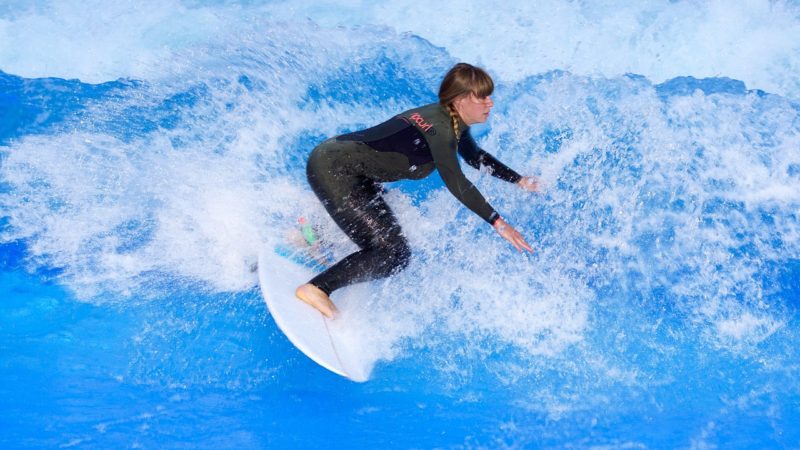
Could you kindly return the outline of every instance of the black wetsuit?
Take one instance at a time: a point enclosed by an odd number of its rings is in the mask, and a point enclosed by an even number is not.
[[[459,120],[460,137],[456,140],[451,117],[445,108],[436,103],[406,111],[381,124],[365,130],[336,137],[323,142],[312,151],[307,168],[307,174],[310,185],[338,226],[359,246],[360,250],[346,257],[314,278],[310,282],[330,295],[334,290],[351,284],[388,276],[405,268],[410,260],[410,248],[392,211],[381,196],[380,182],[425,178],[436,169],[451,193],[465,205],[492,225],[500,217],[460,169],[457,152],[473,167],[487,166],[495,177],[514,183],[521,179],[520,175],[477,146],[466,125]]]

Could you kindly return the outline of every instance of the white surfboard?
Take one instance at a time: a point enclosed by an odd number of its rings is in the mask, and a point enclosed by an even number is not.
[[[295,297],[294,292],[297,286],[307,282],[313,277],[314,271],[301,261],[294,258],[283,247],[265,246],[259,254],[258,271],[261,290],[269,310],[279,328],[298,349],[315,362],[333,372],[357,382],[363,382],[368,380],[371,367],[365,365],[358,354],[358,349],[354,348],[339,326],[346,312],[340,310],[339,316],[334,319],[327,319],[323,314]]]

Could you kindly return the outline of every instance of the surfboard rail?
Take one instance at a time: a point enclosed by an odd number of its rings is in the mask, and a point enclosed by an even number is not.
[[[299,260],[288,255],[283,246],[268,246],[263,248],[259,255],[258,270],[260,289],[268,309],[279,328],[294,346],[316,363],[330,371],[356,382],[366,382],[370,376],[363,370],[359,370],[358,361],[353,359],[353,351],[340,351],[343,344],[334,331],[329,319],[317,310],[296,298],[294,294],[296,287],[306,282],[313,277],[313,270]]]

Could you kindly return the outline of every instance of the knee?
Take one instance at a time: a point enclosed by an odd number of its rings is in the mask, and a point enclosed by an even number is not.
[[[380,261],[381,272],[387,274],[397,273],[405,269],[409,265],[411,257],[411,250],[405,238],[400,234],[391,234],[388,236],[383,236],[379,239],[372,242],[371,248],[379,255]]]
[[[330,139],[320,144],[313,149],[310,154],[306,166],[306,174],[309,181],[313,184],[318,178],[323,177],[330,172],[330,166],[333,162],[333,153],[330,152]]]

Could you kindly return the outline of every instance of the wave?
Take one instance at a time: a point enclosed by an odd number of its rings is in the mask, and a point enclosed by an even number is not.
[[[681,75],[702,78],[725,76],[741,80],[751,87],[797,99],[800,92],[800,46],[800,8],[796,2],[761,0],[734,5],[723,1],[586,2],[565,0],[549,0],[537,3],[496,1],[453,2],[434,9],[410,0],[381,3],[335,1],[301,4],[285,1],[183,1],[175,0],[124,3],[41,1],[5,3],[0,12],[0,70],[28,77],[76,78],[95,83],[120,78],[157,79],[170,71],[172,54],[212,43],[236,45],[240,38],[312,22],[326,28],[337,27],[413,34],[447,50],[454,58],[484,64],[504,79],[515,82],[532,75],[553,70],[565,70],[575,74],[613,77],[629,73],[641,74],[658,83]]]
[[[285,424],[286,392],[305,392],[304,366],[268,320],[250,268],[262,244],[278,239],[302,211],[345,253],[352,245],[328,218],[304,182],[307,152],[328,136],[375,124],[402,110],[433,101],[440,77],[455,61],[466,59],[487,64],[498,82],[491,122],[473,129],[480,145],[519,171],[542,179],[546,192],[531,196],[466,166],[464,170],[497,209],[535,244],[534,255],[520,256],[447,192],[435,174],[421,183],[389,183],[387,196],[415,252],[409,269],[391,279],[370,284],[374,295],[349,310],[354,339],[378,366],[370,398],[380,406],[360,408],[356,420],[395,421],[404,407],[415,412],[448,397],[471,416],[441,419],[453,429],[477,417],[480,430],[463,446],[529,446],[598,443],[666,446],[720,444],[756,416],[762,440],[794,437],[798,364],[800,154],[795,41],[796,4],[755,1],[732,9],[719,2],[653,2],[645,4],[550,2],[478,9],[465,3],[434,17],[412,2],[394,2],[406,16],[380,5],[302,7],[282,2],[167,2],[97,6],[94,17],[70,2],[5,3],[0,9],[0,80],[0,257],[21,259],[45,287],[4,302],[4,322],[13,342],[29,334],[50,336],[65,355],[75,336],[89,336],[85,351],[56,362],[80,378],[101,359],[103,378],[149,397],[151,410],[194,416],[192,399],[221,388],[240,416],[240,405],[252,405],[257,424]],[[119,422],[91,415],[83,440],[101,439],[106,427],[138,433],[151,423],[122,413]],[[646,431],[654,420],[682,430],[668,445]],[[38,361],[40,346],[13,346],[19,361]],[[301,398],[342,390],[335,380],[318,377],[324,387]],[[107,356],[120,334],[131,337],[123,355]],[[225,436],[231,417],[214,416],[211,426]],[[497,50],[489,51],[483,29],[495,30]],[[742,62],[729,57],[734,44],[743,49]],[[280,406],[266,414],[261,395]]]
[[[421,188],[401,183],[389,196],[416,252],[411,269],[380,287],[377,301],[364,311],[369,336],[385,335],[375,355],[391,357],[398,342],[434,326],[443,333],[462,333],[480,340],[489,335],[530,355],[557,355],[585,338],[593,304],[616,292],[637,303],[664,302],[711,340],[731,349],[756,345],[783,327],[786,315],[779,282],[782,264],[797,259],[800,159],[797,154],[797,105],[784,97],[746,89],[740,80],[681,77],[656,85],[643,76],[590,77],[557,71],[500,84],[496,96],[497,107],[489,127],[475,129],[483,146],[520,171],[540,176],[548,188],[544,196],[526,197],[478,172],[469,175],[501,212],[536,242],[537,254],[520,260],[431,179]],[[454,60],[444,51],[412,35],[392,35],[379,30],[322,29],[309,23],[302,28],[251,35],[237,47],[208,46],[173,58],[174,74],[159,81],[119,81],[97,85],[53,79],[30,80],[3,74],[3,82],[29,110],[10,122],[0,175],[7,190],[0,198],[8,223],[2,239],[27,241],[32,262],[60,269],[59,278],[82,298],[96,302],[111,296],[158,296],[165,283],[222,293],[250,290],[256,281],[249,268],[261,243],[274,239],[300,211],[317,217],[331,236],[347,241],[328,220],[302,179],[305,155],[326,136],[376,123],[403,109],[431,101],[438,78]],[[508,321],[507,309],[526,312]],[[46,99],[46,110],[28,99]]]

